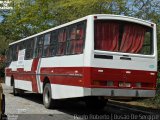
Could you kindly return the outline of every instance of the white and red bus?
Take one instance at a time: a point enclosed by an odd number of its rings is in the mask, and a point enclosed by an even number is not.
[[[86,102],[88,106],[99,106],[103,107],[105,102],[102,100],[105,98],[130,97],[128,98],[137,97],[154,97],[155,95],[157,76],[157,50],[156,27],[154,23],[131,17],[116,15],[97,14],[95,15],[90,15],[42,32],[23,39],[9,44],[9,49],[7,53],[7,66],[5,70],[6,75],[5,80],[6,84],[13,87],[14,96],[16,95],[22,90],[30,91],[43,94],[43,103],[46,108],[50,108],[56,99],[72,98],[85,98]]]

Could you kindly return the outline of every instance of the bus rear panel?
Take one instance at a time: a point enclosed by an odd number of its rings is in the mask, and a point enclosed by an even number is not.
[[[156,39],[156,28],[155,24],[151,23],[144,24],[139,20],[127,19],[121,18],[117,20],[117,18],[112,17],[94,16],[94,32],[93,30],[94,36],[93,53],[91,57],[90,78],[90,83],[89,83],[91,90],[91,95],[99,96],[118,97],[154,97],[155,95],[157,76],[157,62]]]

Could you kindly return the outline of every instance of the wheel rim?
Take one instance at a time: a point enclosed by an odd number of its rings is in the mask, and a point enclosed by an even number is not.
[[[44,99],[45,103],[47,103],[48,105],[49,101],[49,95],[50,97],[48,88],[46,88],[44,94]]]

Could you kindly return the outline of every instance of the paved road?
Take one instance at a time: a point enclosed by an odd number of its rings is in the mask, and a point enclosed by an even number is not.
[[[142,116],[140,116],[139,112],[134,111],[109,105],[109,104],[106,106],[104,110],[93,110],[87,109],[84,103],[82,102],[77,102],[69,100],[61,101],[58,106],[60,106],[54,109],[48,109],[44,108],[42,101],[42,95],[34,93],[25,93],[24,95],[18,96],[13,96],[12,91],[12,87],[9,87],[3,84],[4,94],[5,92],[6,98],[6,113],[8,117],[8,120],[74,120],[72,119],[78,120],[82,120],[91,119],[89,120],[96,119],[104,119],[108,120],[121,119],[131,119],[138,120],[137,116],[138,117],[141,118],[146,117],[150,118],[150,117],[154,118],[158,117],[156,115]],[[154,119],[152,120],[156,120],[158,119]]]

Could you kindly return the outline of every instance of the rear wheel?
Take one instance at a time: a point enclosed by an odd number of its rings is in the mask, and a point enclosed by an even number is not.
[[[2,114],[6,113],[5,112],[5,95],[3,93],[2,95],[1,108]]]
[[[52,108],[52,104],[53,102],[52,98],[51,85],[48,83],[46,83],[44,87],[43,94],[43,103],[45,107],[45,108],[49,109]]]
[[[13,94],[14,96],[18,96],[19,94],[18,90],[19,89],[15,88],[15,82],[13,82]]]

